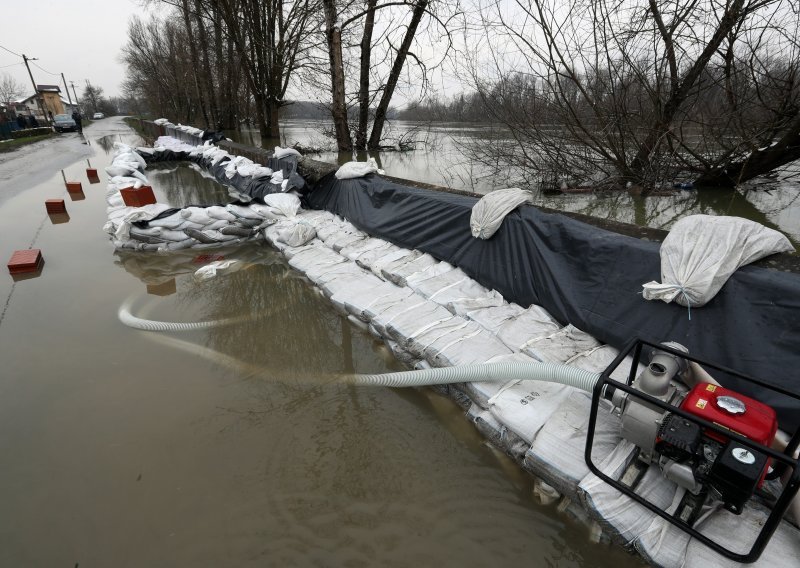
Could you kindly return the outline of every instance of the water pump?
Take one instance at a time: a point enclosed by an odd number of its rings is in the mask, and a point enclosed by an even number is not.
[[[799,397],[730,370],[689,356],[687,349],[677,343],[654,344],[637,340],[624,350],[602,375],[594,389],[586,451],[586,462],[596,475],[726,557],[742,562],[756,561],[800,486],[800,473],[792,456],[800,441],[800,433],[795,433],[783,454],[771,448],[778,429],[776,413],[771,407],[757,400],[721,386],[707,374],[699,381],[694,380],[689,361],[719,370],[724,374],[794,398]],[[708,538],[696,529],[695,524],[703,509],[717,503],[733,514],[739,514],[768,478],[774,478],[788,467],[791,473],[764,526],[747,554],[739,554]],[[632,460],[619,479],[613,479],[598,469],[592,461],[592,449],[598,406],[601,399],[610,400],[621,421],[621,435],[636,447]],[[636,493],[636,487],[649,467],[659,467],[665,477],[686,490],[676,510],[668,513]],[[633,364],[626,384],[609,377],[628,354],[633,354]],[[647,350],[646,368],[636,377],[639,360]]]

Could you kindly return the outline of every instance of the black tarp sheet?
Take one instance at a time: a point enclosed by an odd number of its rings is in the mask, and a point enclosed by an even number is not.
[[[753,267],[740,268],[711,302],[690,312],[683,306],[642,299],[641,284],[660,279],[659,244],[613,233],[561,215],[543,212],[532,206],[520,207],[507,216],[497,233],[487,241],[471,237],[469,219],[476,198],[403,186],[373,174],[360,179],[338,180],[332,175],[325,176],[305,197],[306,205],[341,215],[363,231],[403,247],[421,250],[457,266],[480,284],[498,291],[509,301],[525,306],[536,303],[549,311],[561,324],[570,324],[621,350],[634,336],[655,342],[676,341],[686,346],[694,356],[713,362],[795,393],[800,392],[800,275]],[[796,428],[800,422],[800,404],[792,399],[725,376],[718,377],[725,386],[768,403],[777,410],[782,428]]]

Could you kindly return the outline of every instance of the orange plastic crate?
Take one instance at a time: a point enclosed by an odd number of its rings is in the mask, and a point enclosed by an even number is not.
[[[17,274],[21,273],[34,272],[40,269],[43,263],[43,259],[40,249],[16,250],[7,264],[8,269],[11,274]]]
[[[97,169],[90,168],[86,168],[86,173],[87,177],[91,184],[92,183],[96,183],[100,181],[99,178]]]
[[[157,203],[151,186],[143,186],[139,188],[130,187],[121,189],[120,192],[126,206],[135,207],[141,207],[148,204],[152,204]]]
[[[82,186],[81,182],[69,181],[67,182],[66,183],[66,188],[68,192],[73,193],[77,193],[82,191]]]

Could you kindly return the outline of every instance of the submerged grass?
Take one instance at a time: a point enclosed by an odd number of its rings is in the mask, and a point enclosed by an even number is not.
[[[9,152],[30,144],[56,136],[55,132],[43,135],[26,137],[22,138],[0,141],[0,153]]]

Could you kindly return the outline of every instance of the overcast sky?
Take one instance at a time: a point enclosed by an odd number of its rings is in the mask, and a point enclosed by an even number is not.
[[[106,96],[117,96],[121,94],[120,86],[124,78],[125,67],[118,61],[120,51],[126,40],[128,21],[133,14],[146,15],[138,0],[39,0],[29,3],[0,0],[0,12],[4,15],[0,42],[0,46],[21,55],[39,58],[30,65],[36,84],[57,84],[64,89],[60,73],[75,84],[75,89],[80,97],[87,78],[94,85],[102,87]],[[28,95],[33,93],[31,82],[21,58],[0,48],[0,74],[8,73],[28,88]]]

